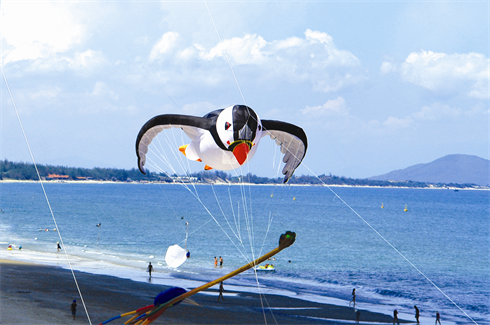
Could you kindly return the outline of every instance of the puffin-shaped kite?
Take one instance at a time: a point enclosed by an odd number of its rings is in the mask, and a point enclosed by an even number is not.
[[[136,143],[136,150],[139,170],[146,175],[144,168],[148,147],[157,134],[164,130],[173,127],[182,129],[191,140],[190,144],[182,146],[178,149],[189,159],[205,163],[205,169],[231,170],[239,167],[247,162],[254,156],[261,138],[268,135],[279,145],[284,156],[283,161],[285,165],[282,172],[285,176],[284,181],[286,183],[303,160],[307,149],[307,137],[302,128],[285,122],[270,120],[260,120],[257,114],[249,107],[242,105],[236,105],[213,111],[202,117],[198,117],[186,115],[168,114],[156,116],[144,124],[138,135]]]

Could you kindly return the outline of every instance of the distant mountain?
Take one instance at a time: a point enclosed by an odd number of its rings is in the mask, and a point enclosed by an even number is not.
[[[490,160],[484,159],[476,156],[459,154],[454,154],[445,156],[429,163],[415,165],[404,169],[396,170],[386,174],[367,178],[371,180],[386,180],[405,181],[409,180],[430,183],[444,183],[448,184],[452,183],[461,184],[475,184],[483,186],[490,186]]]

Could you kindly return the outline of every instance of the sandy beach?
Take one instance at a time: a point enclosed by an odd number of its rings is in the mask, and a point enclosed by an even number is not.
[[[80,299],[71,271],[62,268],[9,260],[0,260],[1,289],[0,308],[0,324],[87,324],[89,321]],[[351,308],[311,302],[275,295],[265,295],[261,302],[272,309],[272,313],[266,309],[265,314],[261,307],[260,296],[252,293],[225,292],[225,301],[217,302],[217,288],[213,287],[204,293],[193,296],[192,300],[200,306],[184,303],[166,311],[154,324],[263,324],[267,323],[290,324],[336,324],[355,323],[355,310]],[[92,324],[98,324],[112,317],[153,303],[153,298],[160,292],[168,288],[166,286],[74,271]],[[361,309],[360,323],[392,323],[392,318],[386,315],[371,312]],[[70,305],[74,298],[78,304],[76,321],[71,319]],[[110,324],[123,324],[122,318]]]

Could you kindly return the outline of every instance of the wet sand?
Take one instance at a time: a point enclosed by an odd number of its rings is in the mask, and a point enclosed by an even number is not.
[[[258,294],[225,291],[225,301],[217,302],[217,285],[204,293],[195,295],[191,299],[200,306],[184,303],[166,311],[154,324],[302,324],[338,324],[355,323],[356,316],[353,308],[310,302],[288,297],[273,295],[264,295],[262,301]],[[0,260],[0,324],[89,324],[89,320],[83,306],[71,271],[62,268],[8,260]],[[140,282],[103,275],[98,275],[75,271],[75,275],[89,314],[91,323],[98,324],[115,316],[152,304],[155,296],[169,287],[166,286]],[[392,323],[393,317],[361,309],[360,323]],[[73,299],[77,300],[77,318],[72,320],[70,306]],[[110,324],[123,324],[127,318],[112,321]],[[266,307],[264,313],[261,304]],[[271,306],[272,311],[266,308]]]

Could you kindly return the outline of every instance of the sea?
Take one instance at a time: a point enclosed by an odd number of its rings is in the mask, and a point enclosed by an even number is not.
[[[440,313],[443,324],[490,324],[490,190],[340,187],[279,185],[275,186],[210,184],[104,183],[44,183],[44,192],[40,182],[1,182],[0,187],[0,257],[21,260],[29,260],[97,274],[107,274],[135,280],[149,282],[146,267],[150,261],[154,266],[153,283],[193,287],[222,276],[277,247],[279,236],[289,230],[296,233],[296,242],[266,262],[275,266],[275,272],[247,272],[226,281],[225,286],[231,290],[280,294],[306,300],[348,306],[352,296],[352,289],[356,289],[356,308],[381,312],[391,315],[396,308],[401,319],[414,321],[414,304],[420,309],[422,324],[434,324],[436,311]],[[189,251],[191,257],[179,268],[169,268],[164,261],[168,247],[176,244]],[[214,265],[214,257],[222,256],[224,262],[222,267]],[[57,253],[57,241],[64,248]]]

